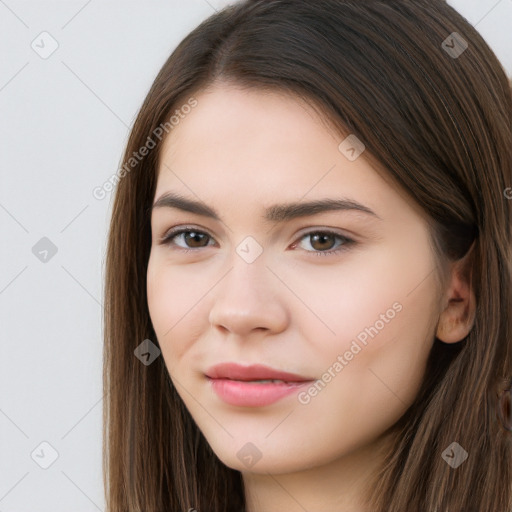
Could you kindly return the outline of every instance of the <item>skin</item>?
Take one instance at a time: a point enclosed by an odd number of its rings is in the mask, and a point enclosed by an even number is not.
[[[169,190],[205,203],[218,211],[223,222],[172,208],[155,208],[151,215],[152,245],[147,274],[148,308],[166,366],[180,396],[217,456],[228,466],[243,473],[249,512],[298,511],[365,511],[365,486],[391,440],[385,433],[405,412],[418,392],[435,334],[447,344],[462,340],[472,327],[474,318],[474,296],[461,275],[459,264],[446,266],[447,280],[441,280],[429,239],[429,226],[422,210],[373,168],[363,154],[352,162],[337,148],[344,137],[329,129],[307,103],[293,96],[256,90],[243,90],[221,82],[195,96],[199,104],[170,132],[160,154],[155,200]],[[265,408],[227,405],[212,391],[204,372],[219,362],[258,363],[320,380],[365,328],[373,325],[396,303],[402,307],[356,355],[305,405],[294,393]],[[381,219],[357,211],[332,211],[275,224],[263,220],[264,209],[273,204],[344,196],[370,207]],[[250,264],[237,254],[236,247],[249,235],[262,247],[263,253]],[[345,240],[330,236],[323,245],[307,234],[329,229],[356,242],[337,254],[315,255],[342,246]],[[174,226],[191,227],[208,234],[194,243],[192,236],[178,235],[170,246],[159,241]],[[237,452],[250,441],[262,455],[251,468],[237,457]]]

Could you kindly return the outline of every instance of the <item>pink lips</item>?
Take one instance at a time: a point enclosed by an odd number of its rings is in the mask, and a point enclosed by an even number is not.
[[[295,392],[299,389],[310,384],[315,380],[287,372],[280,371],[261,365],[242,366],[235,363],[222,363],[209,369],[206,373],[214,391],[222,400],[231,405],[251,407],[259,407],[272,404],[284,397]],[[281,382],[270,382],[266,383],[252,382],[262,380],[277,380]]]

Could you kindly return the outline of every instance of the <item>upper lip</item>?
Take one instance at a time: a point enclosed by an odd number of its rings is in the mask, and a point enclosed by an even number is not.
[[[259,364],[245,366],[235,363],[228,362],[215,365],[206,371],[206,376],[215,379],[227,379],[244,381],[259,380],[281,380],[287,382],[301,382],[312,381],[314,379],[283,371],[278,370]]]

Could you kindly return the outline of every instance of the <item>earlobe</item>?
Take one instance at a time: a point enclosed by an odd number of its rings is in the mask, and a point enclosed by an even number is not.
[[[440,340],[446,343],[456,343],[462,341],[470,332],[474,325],[476,313],[476,306],[474,294],[471,290],[468,297],[463,299],[458,299],[454,298],[450,299],[447,307],[441,314],[439,319],[436,336]]]
[[[445,297],[446,306],[440,314],[436,333],[436,337],[441,341],[445,343],[456,343],[461,341],[467,337],[474,325],[476,314],[476,300],[472,285],[472,273],[469,264],[469,253],[465,257],[453,264],[449,285]]]

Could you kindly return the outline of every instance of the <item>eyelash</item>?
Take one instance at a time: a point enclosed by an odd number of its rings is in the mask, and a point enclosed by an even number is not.
[[[326,251],[310,251],[306,250],[305,252],[312,253],[316,256],[334,256],[349,249],[348,248],[356,243],[354,240],[335,232],[328,230],[314,230],[304,234],[297,240],[299,241],[292,244],[293,246],[298,245],[302,239],[315,234],[328,235],[332,235],[343,241],[343,243],[339,248]],[[172,240],[181,234],[193,232],[201,235],[205,235],[211,239],[213,238],[208,233],[189,226],[180,228],[172,229],[160,239],[160,243],[170,247],[174,245],[175,249],[183,253],[194,252],[202,248],[186,249],[175,245]]]

